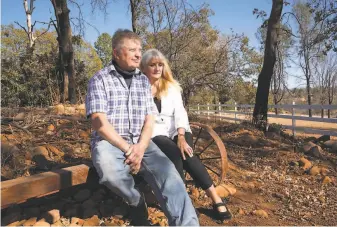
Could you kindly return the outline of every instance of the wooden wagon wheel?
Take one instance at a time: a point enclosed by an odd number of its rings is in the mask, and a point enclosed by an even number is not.
[[[226,149],[221,139],[217,134],[210,126],[200,123],[195,122],[191,122],[190,124],[193,136],[193,146],[194,154],[197,155],[210,174],[210,175],[213,180],[215,185],[217,185],[223,182],[226,174],[228,170],[228,165],[227,154]]]

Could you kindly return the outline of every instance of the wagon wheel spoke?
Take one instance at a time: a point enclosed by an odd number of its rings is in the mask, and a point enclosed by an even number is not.
[[[195,154],[200,160],[204,166],[207,170],[215,185],[216,185],[224,181],[225,175],[228,169],[228,165],[226,149],[221,139],[218,135],[210,126],[197,122],[191,122],[191,126],[194,144],[193,145],[193,149]]]
[[[209,165],[204,164],[205,167],[217,175],[220,176],[221,174],[217,172],[208,166]]]
[[[200,157],[204,151],[206,151],[214,142],[214,138],[203,150],[195,154],[199,157]]]
[[[195,150],[195,146],[198,141],[199,140],[202,129],[202,127],[200,127],[199,130],[198,135],[197,135],[193,145],[193,150]]]
[[[206,158],[200,158],[201,162],[203,160],[210,160],[217,159],[221,159],[221,156],[216,156],[218,157]]]

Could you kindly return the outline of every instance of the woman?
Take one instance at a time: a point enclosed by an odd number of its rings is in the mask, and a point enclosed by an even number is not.
[[[144,53],[141,62],[141,70],[148,78],[151,84],[152,92],[158,111],[156,118],[152,139],[174,164],[182,178],[184,180],[183,168],[187,171],[198,185],[199,185],[213,201],[213,208],[219,219],[230,219],[232,216],[225,204],[216,192],[214,185],[207,171],[199,159],[193,155],[192,145],[193,143],[191,131],[189,124],[187,113],[183,105],[181,94],[181,88],[178,82],[173,78],[171,70],[166,59],[162,53],[155,49],[151,49]]]

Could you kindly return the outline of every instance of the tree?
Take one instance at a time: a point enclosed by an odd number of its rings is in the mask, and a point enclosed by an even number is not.
[[[316,43],[320,43],[324,42],[325,48],[322,52],[326,55],[330,50],[337,52],[337,25],[336,27],[337,19],[337,0],[308,0],[306,5],[310,8],[310,12],[314,15],[315,22],[321,25],[321,31],[314,41]]]
[[[337,83],[337,56],[333,52],[329,52],[327,56],[321,56],[321,58],[319,58],[314,62],[315,82],[317,87],[319,91],[319,100],[321,105],[327,104],[331,105],[333,102],[334,96],[336,91]],[[323,119],[324,115],[324,111],[322,108],[321,112],[321,116]],[[330,118],[331,117],[330,108],[328,111],[328,118]]]
[[[139,34],[138,24],[139,18],[141,12],[140,8],[142,7],[142,0],[129,0],[130,2],[131,19],[132,25],[132,29],[135,33]]]
[[[76,80],[77,80],[76,87],[77,95],[79,102],[84,102],[87,88],[88,81],[96,72],[102,68],[102,62],[95,50],[91,45],[91,44],[85,41],[79,36],[73,36],[73,45],[75,56],[74,60],[75,64]]]
[[[27,46],[27,52],[33,53],[36,41],[39,37],[43,35],[49,30],[50,24],[49,22],[48,27],[48,28],[40,34],[36,36],[36,34],[34,34],[34,27],[37,21],[34,22],[34,24],[32,24],[32,15],[35,8],[34,5],[34,1],[36,0],[30,0],[29,4],[28,5],[28,0],[23,0],[24,9],[26,14],[27,29],[19,23],[18,22],[14,22],[18,25],[24,30],[28,37],[29,43]]]
[[[45,33],[44,29],[34,31],[37,36],[43,33],[45,34],[38,39],[37,38],[34,49],[34,52],[27,52],[26,49],[29,44],[26,34],[22,29],[17,29],[12,25],[7,26],[2,26],[2,31],[1,38],[2,42],[1,49],[2,54],[1,58],[2,76],[1,78],[2,92],[1,106],[44,106],[51,105],[56,98],[53,94],[57,94],[58,90],[57,83],[53,83],[56,79],[54,74],[57,57],[57,49],[56,34],[52,32]]]
[[[61,98],[61,102],[68,100],[73,104],[77,103],[76,93],[76,85],[74,63],[74,53],[72,43],[72,32],[70,22],[69,13],[70,11],[67,5],[67,0],[50,0],[54,8],[57,23],[55,26],[58,35],[57,40],[59,44],[59,72],[60,76],[59,79],[61,90],[62,97]]]
[[[276,105],[281,102],[286,92],[287,88],[287,81],[286,64],[290,56],[289,52],[293,43],[292,38],[288,31],[289,31],[289,27],[281,23],[279,31],[279,38],[276,45],[276,60],[271,81],[270,92],[271,92],[274,105]],[[264,50],[265,43],[267,31],[266,23],[263,24],[258,30],[256,34],[257,39],[261,42],[261,50]],[[278,108],[275,107],[275,114],[278,114]]]
[[[24,31],[11,25],[1,27],[2,31],[1,36],[2,43],[1,48],[2,56],[1,54],[2,77],[1,76],[2,93],[1,106],[49,106],[60,102],[60,89],[58,83],[58,49],[57,34],[54,32],[47,32],[36,41],[35,45],[35,49],[33,53],[26,53],[26,47],[29,42]],[[72,40],[74,52],[74,65],[77,82],[76,92],[80,101],[84,101],[84,98],[89,78],[102,67],[102,63],[93,47],[78,36],[73,36]],[[45,29],[35,30],[36,36],[46,31]]]
[[[112,58],[112,37],[107,33],[102,33],[94,44],[96,51],[102,62],[104,66],[106,66],[111,62]]]
[[[212,28],[208,19],[212,12],[205,4],[198,9],[194,9],[185,4],[184,0],[158,1],[145,1],[144,9],[147,9],[140,15],[142,19],[140,26],[145,30],[141,33],[145,41],[144,49],[155,48],[159,49],[168,58],[175,78],[181,83],[183,90],[183,97],[185,105],[189,105],[189,99],[194,93],[202,88],[216,89],[225,82],[228,54],[229,39],[221,39],[218,31]]]
[[[263,66],[258,78],[258,86],[256,94],[256,98],[253,115],[253,123],[257,126],[263,128],[265,131],[267,124],[267,119],[268,103],[270,84],[272,76],[274,71],[274,67],[276,60],[276,48],[278,40],[278,31],[280,27],[280,20],[283,7],[283,0],[273,0],[271,12],[268,22],[267,33],[264,52],[264,59]]]

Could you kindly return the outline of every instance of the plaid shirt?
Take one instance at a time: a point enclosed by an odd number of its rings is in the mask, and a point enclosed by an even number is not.
[[[97,112],[106,113],[108,121],[112,124],[119,135],[129,143],[137,143],[139,139],[146,115],[152,115],[156,114],[156,111],[151,92],[151,86],[148,80],[148,78],[137,69],[136,71],[136,75],[133,76],[130,88],[129,89],[123,77],[116,71],[114,66],[111,64],[96,73],[89,81],[86,99],[86,114],[88,117],[92,114]],[[91,140],[91,147],[93,148],[98,141],[103,140],[96,131],[94,131]]]

